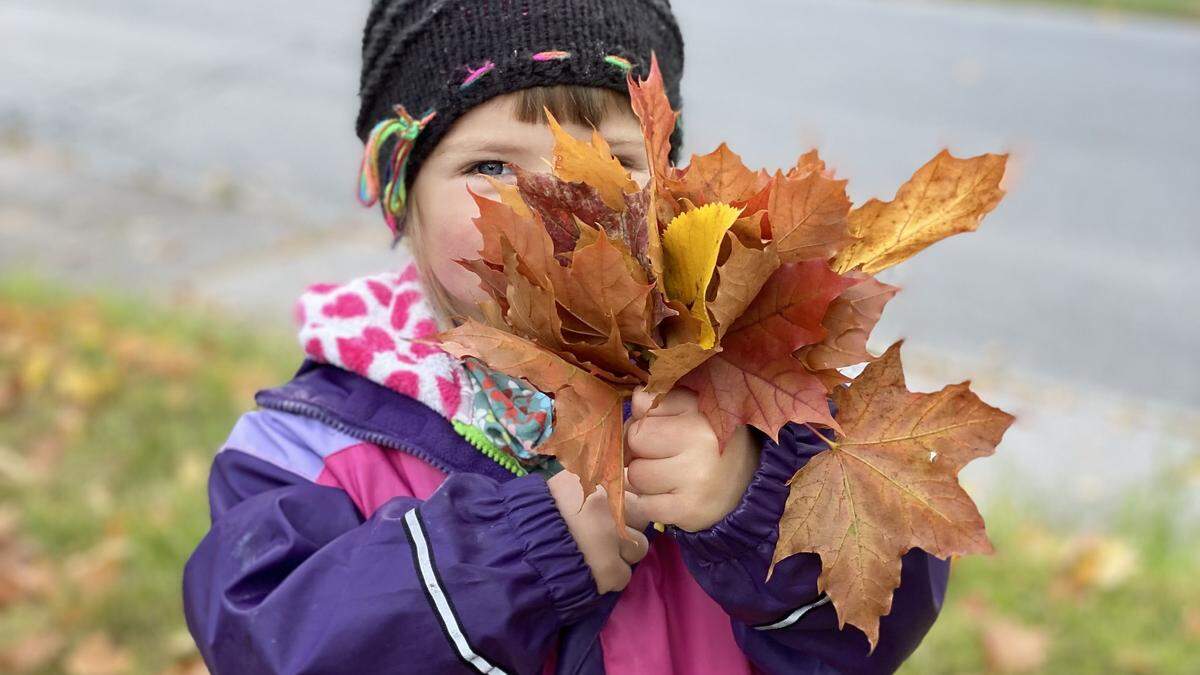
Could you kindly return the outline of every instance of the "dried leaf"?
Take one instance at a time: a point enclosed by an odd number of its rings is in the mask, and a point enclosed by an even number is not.
[[[800,156],[795,166],[788,171],[787,176],[790,178],[799,178],[811,173],[826,173],[826,163],[820,158],[817,149],[813,149]],[[832,171],[826,175],[832,179]]]
[[[834,269],[842,273],[861,267],[862,271],[873,274],[905,260],[932,244],[951,235],[977,229],[981,219],[997,205],[1004,193],[999,186],[1004,173],[1007,155],[987,154],[960,160],[944,150],[919,170],[900,189],[892,202],[870,200],[849,215],[849,231],[858,240],[843,249],[833,262]]]
[[[798,361],[789,355],[768,361],[740,350],[734,351],[724,350],[711,357],[679,380],[679,384],[698,393],[700,411],[706,416],[722,448],[740,424],[752,425],[776,439],[781,428],[791,421],[812,421],[832,425],[824,385]]]
[[[758,242],[773,238],[769,217],[769,208],[771,195],[774,190],[775,182],[773,178],[768,177],[767,181],[759,191],[749,198],[743,201],[732,202],[732,206],[742,208],[742,218],[735,224],[734,229],[747,245],[754,245]]]
[[[739,156],[730,149],[725,143],[721,143],[715,151],[705,155],[693,156],[690,164],[677,186],[672,186],[673,191],[687,197],[695,204],[707,204],[715,202],[731,203],[748,200],[759,191],[759,178],[757,174],[746,167]]]
[[[673,388],[678,380],[718,352],[720,348],[706,349],[694,342],[684,342],[668,348],[652,350],[654,358],[649,371],[649,380],[645,387],[645,391],[652,395],[666,394]]]
[[[821,319],[830,303],[850,282],[829,271],[822,261],[784,264],[770,278],[741,317],[730,327],[721,342],[722,351],[703,362],[701,366],[681,379],[678,383],[698,393],[700,411],[707,416],[722,446],[740,424],[752,425],[776,439],[780,429],[789,422],[811,421],[837,427],[829,413],[826,387],[792,355],[800,346],[818,341],[824,337]]]
[[[507,241],[518,257],[529,269],[540,285],[548,286],[552,266],[558,265],[554,257],[554,244],[544,228],[538,224],[522,217],[511,208],[499,202],[472,193],[480,214],[473,221],[482,236],[483,242],[480,257],[495,268],[503,268],[505,260],[502,242]]]
[[[773,246],[762,249],[749,248],[743,245],[737,237],[727,233],[730,249],[729,257],[717,269],[718,284],[712,301],[706,304],[715,324],[718,339],[723,336],[730,326],[740,317],[756,298],[766,282],[781,264]]]
[[[500,201],[514,211],[519,218],[526,219],[532,219],[533,215],[523,197],[521,189],[517,186],[498,180],[490,175],[484,175],[484,177],[497,192],[500,197]],[[519,167],[514,166],[514,168],[519,170]]]
[[[827,333],[821,322],[830,305],[854,280],[834,274],[820,260],[783,264],[772,274],[753,301],[732,325],[721,343],[727,349],[742,349],[749,354],[756,354],[766,360],[791,355],[803,346],[821,341]]]
[[[619,212],[625,209],[625,193],[638,192],[638,187],[621,163],[614,157],[608,144],[597,131],[593,130],[592,141],[588,143],[576,139],[561,127],[549,109],[545,109],[545,114],[555,141],[554,152],[554,172],[557,177],[568,182],[585,183],[596,189],[605,203],[611,210]]]
[[[652,347],[658,346],[650,332],[650,292],[653,287],[638,266],[626,263],[626,255],[613,245],[603,232],[599,232],[594,242],[575,250],[570,267],[557,275],[555,286],[559,302],[569,311],[590,327],[605,336],[614,319],[619,329],[622,341]],[[635,277],[635,270],[642,273]]]
[[[587,184],[562,182],[546,174],[529,173],[516,167],[517,187],[526,206],[535,213],[553,241],[555,255],[562,255],[576,248],[580,235],[579,222],[602,228],[613,238],[622,242],[643,266],[649,268],[647,231],[645,220],[650,198],[649,189],[624,195],[625,208],[620,211],[613,211],[605,203],[596,189]]]
[[[66,660],[65,669],[69,675],[113,675],[129,672],[133,666],[133,658],[128,650],[114,644],[106,633],[94,631],[73,649]]]
[[[668,297],[685,305],[702,325],[701,346],[711,348],[715,343],[716,335],[706,309],[706,293],[714,272],[725,234],[739,215],[738,210],[725,204],[715,203],[687,211],[674,219],[664,231],[662,240],[665,266],[664,281]]]
[[[846,181],[830,179],[818,172],[811,172],[796,178],[790,178],[777,171],[768,204],[768,215],[771,233],[781,259],[785,262],[829,258],[852,240],[847,231],[847,217],[850,207],[850,200],[846,193]]]
[[[655,55],[652,51],[650,70],[646,80],[635,80],[631,74],[626,78],[632,107],[639,120],[645,143],[647,158],[651,176],[647,192],[646,226],[647,248],[646,258],[651,275],[662,292],[663,261],[661,234],[663,227],[673,219],[677,213],[675,202],[665,185],[678,173],[670,164],[671,136],[675,128],[679,114],[672,109],[664,87],[664,81]]]
[[[627,82],[632,109],[639,119],[646,146],[647,156],[652,175],[656,182],[661,181],[669,175],[670,138],[677,122],[678,113],[673,110],[666,94],[663,79],[656,57],[652,52],[649,74],[645,80],[636,81],[631,73],[627,78]]]
[[[846,275],[859,281],[844,291],[831,303],[822,322],[828,334],[820,343],[803,348],[797,352],[797,357],[804,361],[809,368],[815,371],[844,367],[865,362],[875,358],[866,350],[867,340],[887,303],[900,289],[878,281],[872,277],[862,274]]]
[[[897,341],[846,388],[836,389],[833,395],[841,428],[827,450],[817,455],[793,476],[771,566],[798,552],[815,552],[823,561],[817,588],[830,596],[842,625],[853,624],[864,632],[873,648],[878,638],[879,618],[890,611],[893,591],[899,585],[902,554],[916,546],[939,558],[991,551],[979,512],[957,481],[957,473],[969,460],[991,454],[1014,417],[981,402],[964,381],[933,393],[912,393],[905,388]]]

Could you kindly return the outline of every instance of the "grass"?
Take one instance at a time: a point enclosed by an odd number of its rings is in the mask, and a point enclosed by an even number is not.
[[[1009,3],[1061,5],[1102,11],[1106,11],[1147,14],[1188,19],[1200,19],[1200,0],[983,0],[992,4],[1002,4]]]
[[[205,487],[210,459],[240,413],[252,407],[252,391],[284,381],[299,363],[299,352],[284,336],[260,337],[207,316],[170,311],[120,299],[76,296],[27,278],[0,280],[0,672],[69,673],[173,673],[204,672],[183,623],[180,595],[181,565],[209,525]],[[1144,493],[1126,495],[1124,514],[1108,531],[1083,533],[1070,522],[1048,522],[1017,497],[993,503],[986,513],[998,554],[956,561],[944,612],[923,646],[904,668],[905,673],[965,673],[986,671],[1184,673],[1200,662],[1200,532],[1175,515],[1190,486],[1188,471],[1175,471]]]
[[[1194,466],[1190,471],[1165,472],[1156,484],[1126,496],[1121,516],[1102,531],[1083,531],[1070,522],[1052,523],[1040,518],[1036,508],[1008,498],[992,505],[985,512],[996,555],[955,560],[944,610],[926,639],[901,672],[912,674],[999,672],[1088,673],[1194,673],[1200,658],[1200,525],[1178,514],[1197,482]]]
[[[153,672],[195,666],[195,656],[181,616],[180,566],[209,525],[205,485],[210,459],[240,412],[253,408],[252,391],[285,380],[298,365],[298,352],[278,339],[266,340],[202,315],[168,312],[115,298],[78,298],[30,279],[0,280],[0,505],[0,672]]]

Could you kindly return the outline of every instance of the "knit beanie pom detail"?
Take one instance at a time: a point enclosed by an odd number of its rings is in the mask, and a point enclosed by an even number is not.
[[[406,177],[407,160],[414,142],[425,127],[436,115],[436,111],[429,111],[420,119],[413,118],[402,105],[398,104],[393,108],[396,116],[379,121],[374,127],[366,141],[359,177],[359,202],[368,207],[381,199],[386,222],[394,235],[398,233],[400,217],[404,210],[407,196]],[[381,150],[388,141],[392,141],[390,158],[386,166],[387,170],[386,181],[381,190],[379,171],[379,161]]]

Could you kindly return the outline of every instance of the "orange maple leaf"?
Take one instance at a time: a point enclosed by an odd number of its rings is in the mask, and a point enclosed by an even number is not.
[[[976,229],[981,219],[998,204],[1004,193],[999,186],[1004,174],[1007,155],[987,154],[965,159],[956,158],[944,150],[920,168],[899,190],[894,200],[887,202],[871,199],[849,215],[850,234],[859,239],[842,249],[834,261],[834,269],[842,274],[856,268],[872,274],[905,260],[932,244],[951,235]]]
[[[759,175],[746,167],[739,156],[728,147],[725,143],[721,143],[716,150],[705,155],[693,156],[689,166],[681,179],[675,184],[671,185],[672,192],[681,197],[687,197],[695,206],[716,202],[732,203],[748,200],[760,190]]]
[[[898,292],[900,288],[880,282],[868,275],[860,273],[852,273],[844,276],[857,281],[836,297],[830,305],[822,321],[827,333],[825,338],[819,343],[802,348],[796,355],[811,369],[815,371],[840,368],[865,362],[874,358],[866,349],[867,341],[872,330],[878,321],[887,302]]]
[[[801,346],[819,341],[826,335],[820,322],[829,304],[851,282],[829,271],[823,260],[784,264],[770,278],[747,309],[729,328],[721,342],[721,349],[679,380],[679,384],[697,392],[700,410],[704,413],[723,447],[738,425],[749,423],[775,439],[785,423],[810,421],[837,427],[829,413],[826,387],[792,354]]]
[[[846,181],[827,178],[820,171],[810,171],[801,176],[793,178],[777,172],[768,202],[768,215],[772,239],[777,245],[780,258],[785,261],[825,259],[836,253],[853,239],[847,232],[847,217],[850,207],[850,200],[846,193]]]
[[[970,460],[991,454],[1014,417],[981,401],[969,388],[969,381],[950,385],[935,393],[913,393],[906,390],[899,353],[901,342],[894,343],[847,387],[840,387],[832,394],[841,428],[834,439],[825,439],[830,448],[816,455],[789,480],[790,489],[768,578],[778,562],[799,552],[816,552],[823,562],[817,590],[827,593],[837,611],[840,626],[850,623],[864,631],[873,649],[878,639],[879,618],[890,611],[894,589],[900,584],[901,556],[914,546],[940,558],[991,552],[981,515],[956,480],[959,470]]]

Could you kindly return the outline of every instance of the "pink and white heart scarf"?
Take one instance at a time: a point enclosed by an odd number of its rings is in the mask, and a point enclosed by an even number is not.
[[[416,266],[409,256],[399,267],[399,271],[361,277],[342,284],[317,284],[309,287],[295,303],[295,319],[299,327],[299,341],[308,357],[354,372],[388,388],[416,399],[450,419],[470,424],[472,419],[471,403],[473,388],[464,375],[460,362],[433,345],[420,339],[435,336],[440,331],[436,316],[427,298]]]

